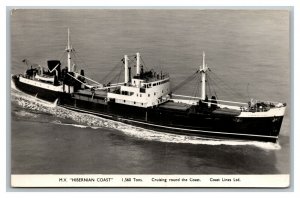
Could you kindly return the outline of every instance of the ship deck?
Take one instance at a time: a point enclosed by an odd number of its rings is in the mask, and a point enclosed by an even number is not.
[[[160,105],[159,106],[160,109],[177,110],[183,111],[187,111],[191,106],[192,105],[181,103],[176,103],[171,101],[167,101],[169,102],[166,102]]]
[[[74,93],[77,94],[88,96],[92,96],[93,94],[91,90],[89,89],[85,89],[83,90],[79,90],[76,92]],[[94,96],[103,97],[107,97],[107,91],[101,90],[95,90],[94,92]]]

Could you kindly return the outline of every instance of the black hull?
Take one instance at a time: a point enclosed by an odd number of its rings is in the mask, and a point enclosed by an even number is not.
[[[232,116],[204,114],[190,114],[181,111],[161,109],[159,107],[153,108],[146,108],[136,107],[110,102],[106,102],[104,98],[84,99],[79,99],[69,94],[59,93],[25,84],[18,81],[17,77],[13,77],[16,87],[20,90],[48,101],[53,102],[58,99],[58,105],[72,110],[91,114],[105,118],[130,124],[136,126],[164,132],[214,138],[237,139],[262,141],[271,142],[276,142],[278,138],[279,133],[283,118],[283,116],[277,117],[255,118],[239,118]]]
[[[63,107],[75,111],[95,115],[104,118],[125,123],[136,126],[148,129],[155,130],[163,132],[178,134],[188,135],[209,138],[225,139],[246,140],[260,141],[269,142],[277,142],[278,136],[265,135],[254,133],[246,133],[237,129],[238,133],[231,130],[230,125],[228,125],[222,129],[224,131],[215,131],[214,128],[209,129],[206,127],[197,127],[189,125],[184,126],[182,125],[174,125],[169,124],[169,125],[151,122],[143,120],[139,120],[130,118],[127,118],[123,116],[113,115],[86,109],[71,106],[67,105],[60,105]],[[269,121],[265,118],[265,122],[272,122],[271,118],[269,118]],[[255,119],[249,122],[252,123],[257,122]],[[283,117],[280,117],[279,122],[282,122]],[[247,121],[245,119],[244,123]]]
[[[271,142],[276,142],[278,138],[283,116],[277,117],[274,121],[274,117],[260,118],[238,118],[230,116],[215,116],[204,114],[203,115],[197,114],[189,114],[185,112],[163,110],[159,108],[143,108],[113,103],[107,103],[100,99],[96,102],[80,100],[70,97],[65,97],[60,100],[60,105],[66,108],[76,111],[92,114],[101,117],[145,128],[164,132],[180,134],[201,136],[217,138],[252,140]]]
[[[61,94],[55,91],[53,91],[46,89],[30,85],[26,84],[27,83],[20,82],[18,76],[14,76],[16,75],[12,76],[12,79],[17,89],[23,92],[36,97],[38,98],[49,102],[53,102],[60,97]]]

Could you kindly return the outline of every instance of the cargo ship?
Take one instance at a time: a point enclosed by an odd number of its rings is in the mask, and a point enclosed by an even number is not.
[[[91,114],[104,118],[122,122],[136,126],[163,132],[198,136],[206,138],[249,140],[272,142],[277,142],[286,107],[286,103],[276,102],[260,101],[252,99],[246,102],[239,102],[222,100],[215,96],[208,97],[206,92],[207,84],[207,74],[210,70],[205,59],[205,53],[202,54],[203,58],[202,63],[193,74],[193,77],[197,76],[201,83],[200,92],[200,96],[191,96],[174,94],[171,88],[170,81],[170,76],[166,73],[145,69],[140,53],[129,56],[125,55],[120,60],[122,69],[124,73],[124,81],[118,82],[100,83],[86,76],[84,70],[79,71],[74,63],[73,58],[75,51],[70,42],[70,33],[68,28],[68,37],[67,46],[65,50],[67,62],[65,67],[60,60],[47,60],[47,68],[35,64],[31,64],[27,59],[22,61],[28,67],[24,74],[18,74],[12,75],[12,79],[17,89],[21,91],[47,101],[54,102],[58,105],[67,109],[84,113]],[[189,78],[183,83],[188,83]],[[130,69],[135,68],[135,71]]]

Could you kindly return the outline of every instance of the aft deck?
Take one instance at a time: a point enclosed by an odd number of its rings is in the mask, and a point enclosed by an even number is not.
[[[97,97],[101,97],[106,98],[107,96],[107,91],[105,90],[96,90],[92,91],[91,89],[82,89],[84,90],[79,90],[73,94],[83,95],[93,97],[91,96]]]

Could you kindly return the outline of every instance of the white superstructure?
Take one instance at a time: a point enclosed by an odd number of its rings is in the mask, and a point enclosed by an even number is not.
[[[21,82],[35,87],[44,89],[56,92],[74,93],[74,88],[73,86],[69,86],[64,84],[60,85],[54,85],[50,83],[46,83],[42,81],[39,80],[41,79],[34,80],[36,79],[31,79],[25,78],[21,76],[19,78],[20,83]]]
[[[110,101],[114,100],[115,103],[125,104],[128,105],[142,107],[149,107],[157,105],[167,101],[170,97],[169,98],[170,88],[170,80],[168,76],[160,74],[156,75],[152,75],[151,77],[143,77],[144,74],[142,73],[140,65],[140,54],[138,53],[136,54],[137,60],[137,66],[136,75],[131,79],[129,79],[130,75],[129,73],[130,71],[128,65],[128,57],[129,56],[125,55],[124,60],[125,75],[124,77],[125,81],[123,85],[120,85],[118,93],[112,92],[108,92],[107,95],[108,100]]]

